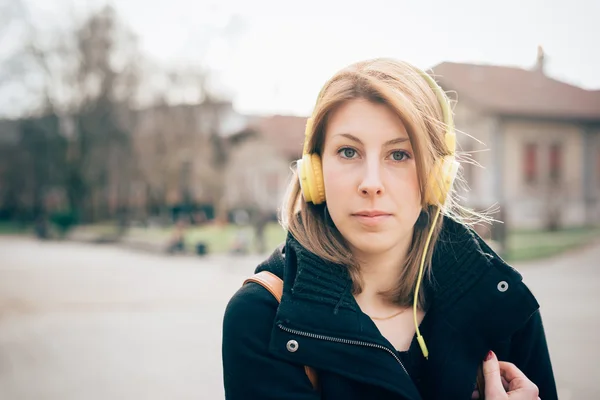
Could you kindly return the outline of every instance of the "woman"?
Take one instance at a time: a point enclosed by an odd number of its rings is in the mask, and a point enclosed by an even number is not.
[[[502,360],[514,364],[539,390],[541,399],[557,398],[555,384],[538,304],[519,274],[501,259],[466,225],[483,217],[461,208],[453,198],[452,188],[458,168],[455,151],[455,135],[447,96],[427,74],[408,64],[386,59],[377,59],[354,64],[336,74],[323,86],[307,127],[304,150],[288,192],[281,220],[288,233],[285,245],[257,268],[256,272],[267,271],[283,280],[283,294],[280,304],[266,289],[255,283],[245,284],[231,299],[225,312],[223,330],[223,363],[226,398],[234,399],[469,399],[474,394],[478,369],[491,350]],[[319,382],[314,389],[309,376],[315,371]]]

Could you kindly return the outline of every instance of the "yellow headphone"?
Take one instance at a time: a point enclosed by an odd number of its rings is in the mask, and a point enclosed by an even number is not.
[[[418,341],[424,357],[428,359],[428,350],[424,340],[420,333],[417,318],[417,309],[419,288],[422,280],[425,260],[431,238],[442,207],[445,203],[454,181],[459,167],[455,157],[456,145],[456,137],[454,129],[454,123],[448,100],[444,92],[430,75],[419,70],[420,74],[424,78],[435,93],[441,107],[446,131],[444,137],[446,147],[450,154],[439,159],[435,162],[430,173],[424,198],[426,204],[437,206],[437,210],[428,235],[424,249],[414,294],[413,311],[414,322]],[[297,161],[297,173],[304,200],[309,203],[320,204],[325,202],[325,192],[322,171],[322,164],[320,156],[315,153],[309,153],[309,143],[313,133],[312,118],[309,118],[306,125],[302,159]]]

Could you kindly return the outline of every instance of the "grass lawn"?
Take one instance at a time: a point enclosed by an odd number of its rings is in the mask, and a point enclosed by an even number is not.
[[[12,222],[0,222],[0,235],[8,235],[23,234],[27,234],[31,232],[31,227],[27,226],[25,227],[19,224]]]
[[[553,232],[539,231],[516,231],[509,233],[507,247],[506,259],[510,262],[532,260],[550,257],[588,243],[595,239],[600,239],[600,226],[593,228],[578,228],[566,229]]]
[[[92,233],[96,235],[110,235],[118,233],[118,227],[116,223],[108,221],[110,222],[104,222],[96,223],[92,225],[84,225],[85,231]]]
[[[226,225],[221,227],[217,226],[209,226],[202,228],[191,229],[186,236],[186,247],[193,248],[197,242],[203,242],[207,244],[209,253],[218,253],[227,252],[235,241],[237,235],[241,233],[249,240],[250,248],[254,251],[254,233],[252,227],[246,227],[241,230],[234,225]],[[265,230],[266,250],[270,251],[285,240],[285,233],[282,227],[276,223],[270,223]]]
[[[239,228],[232,224],[222,226],[216,225],[208,225],[200,227],[192,227],[187,229],[185,235],[185,242],[186,250],[193,251],[197,243],[202,242],[206,244],[208,252],[213,254],[228,252],[236,240],[237,235],[242,234],[249,242],[251,251],[254,252],[254,233],[251,227]],[[127,235],[142,239],[147,239],[151,241],[157,241],[168,242],[173,233],[173,227],[166,228],[129,228]],[[285,240],[285,233],[282,227],[276,223],[269,223],[265,230],[266,247],[268,252],[274,248]],[[104,231],[106,228],[98,228],[98,231]]]

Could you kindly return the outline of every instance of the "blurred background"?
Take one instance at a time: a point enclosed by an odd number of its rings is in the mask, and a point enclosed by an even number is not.
[[[228,299],[263,258],[286,237],[276,217],[291,171],[290,164],[301,156],[305,122],[323,83],[340,68],[361,59],[384,56],[406,60],[433,73],[441,86],[457,101],[454,108],[465,183],[458,188],[463,204],[489,213],[504,223],[476,227],[482,236],[523,274],[541,304],[562,399],[600,399],[600,346],[595,333],[600,327],[598,283],[600,260],[600,74],[600,3],[584,0],[567,1],[511,0],[500,3],[460,0],[452,2],[308,1],[292,4],[268,0],[174,1],[153,4],[140,1],[0,0],[0,399],[223,399],[220,353],[221,318]]]

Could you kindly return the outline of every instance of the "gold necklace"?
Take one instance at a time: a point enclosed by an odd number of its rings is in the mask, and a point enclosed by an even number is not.
[[[386,317],[376,317],[370,316],[371,319],[376,320],[382,321],[391,319],[401,314],[407,310],[405,309],[403,309],[398,312],[395,313],[390,316]]]

